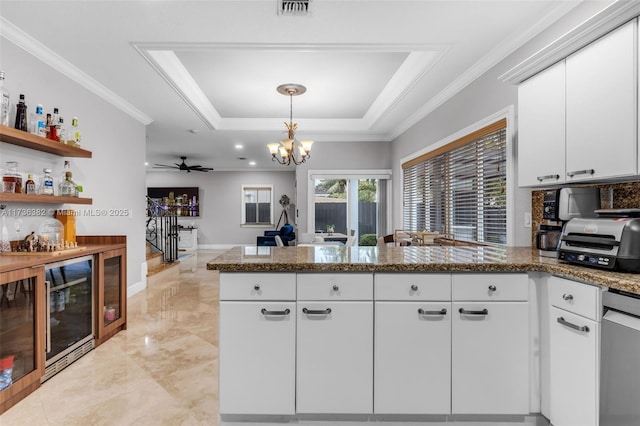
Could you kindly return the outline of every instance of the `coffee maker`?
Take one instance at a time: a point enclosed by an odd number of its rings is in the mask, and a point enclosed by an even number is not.
[[[598,188],[584,188],[573,187],[569,188],[562,188],[544,191],[542,219],[543,219],[538,231],[535,236],[535,243],[540,256],[551,257],[556,257],[564,223],[572,218],[583,217],[595,217],[594,210],[600,209],[600,192]]]

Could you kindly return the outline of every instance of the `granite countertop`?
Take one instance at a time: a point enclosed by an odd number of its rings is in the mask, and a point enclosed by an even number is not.
[[[235,247],[208,262],[207,269],[225,272],[299,272],[328,271],[375,272],[522,272],[536,271],[544,272],[589,284],[600,285],[640,294],[640,274],[623,273],[568,264],[553,258],[540,257],[537,250],[526,247],[458,247],[442,246],[420,247],[389,247],[382,249],[375,247],[342,247],[338,246],[292,247],[250,247]]]

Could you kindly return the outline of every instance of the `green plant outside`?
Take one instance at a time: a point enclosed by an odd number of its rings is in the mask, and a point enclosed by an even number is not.
[[[365,234],[360,236],[359,242],[359,246],[376,246],[377,241],[377,237],[376,234]]]

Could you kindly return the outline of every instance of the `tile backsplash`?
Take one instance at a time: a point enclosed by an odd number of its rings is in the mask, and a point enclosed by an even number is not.
[[[600,188],[601,204],[601,208],[605,209],[610,208],[640,208],[640,181],[635,182],[616,183],[593,185],[575,185],[573,186],[592,187],[596,187]],[[543,199],[544,190],[532,190],[531,197],[532,195],[532,246],[535,246],[535,234],[538,230],[541,223],[543,223],[542,215]]]

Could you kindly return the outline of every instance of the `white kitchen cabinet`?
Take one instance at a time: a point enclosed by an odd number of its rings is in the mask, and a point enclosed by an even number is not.
[[[597,426],[599,422],[599,352],[601,309],[601,291],[599,287],[591,286],[552,276],[549,280],[550,308],[549,317],[549,418],[554,426]]]
[[[529,414],[529,331],[528,278],[526,274],[453,274],[452,279],[452,414]]]
[[[565,64],[564,60],[532,77],[518,86],[518,186],[526,186],[560,184],[565,182]]]
[[[384,414],[449,414],[451,407],[451,302],[383,302],[375,301],[375,352],[374,387],[375,391],[374,408],[375,413]]]
[[[635,175],[637,171],[637,62],[638,58],[637,49],[636,20],[633,20],[566,58],[566,183],[613,177]],[[556,155],[552,150],[548,156]]]
[[[598,322],[579,316],[552,306],[550,310],[551,317],[550,323],[550,420],[554,426],[598,426],[599,406],[598,396],[599,370],[598,342],[600,326]]]
[[[451,273],[376,273],[374,277],[375,311],[374,384],[374,413],[379,414],[449,414],[451,405],[450,393],[451,387]]]
[[[224,274],[220,275],[220,294],[219,363],[219,413],[226,414],[295,415],[295,353],[296,333],[295,274]]]
[[[297,306],[298,323],[297,334],[297,351],[296,404],[298,413],[369,414],[373,412],[373,301],[344,301],[308,302],[298,301]]]
[[[296,411],[300,413],[368,414],[373,413],[373,273],[307,273],[297,275],[297,360],[296,383]]]

